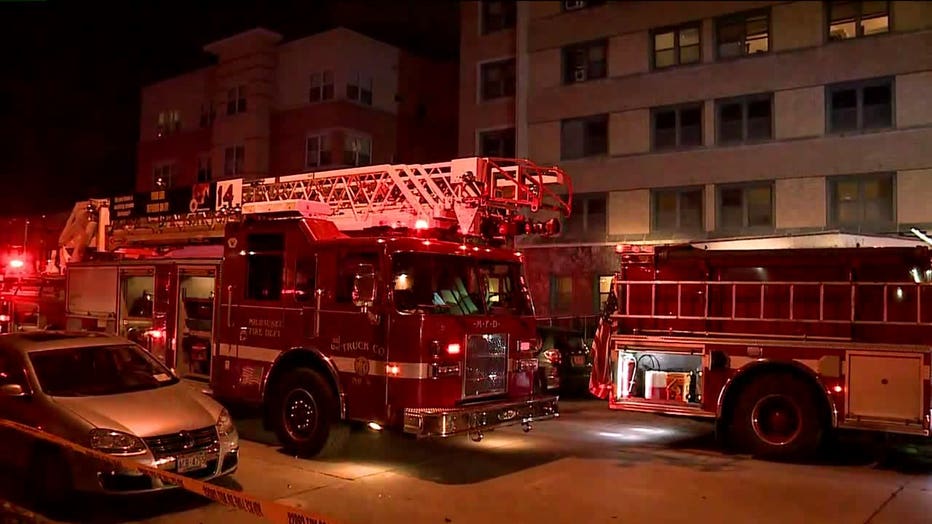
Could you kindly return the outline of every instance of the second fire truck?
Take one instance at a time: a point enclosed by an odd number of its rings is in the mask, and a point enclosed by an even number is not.
[[[523,273],[522,255],[511,247],[514,234],[555,232],[559,222],[530,220],[524,212],[570,213],[569,198],[559,196],[552,185],[570,186],[564,171],[521,160],[469,158],[431,165],[381,165],[250,181],[229,180],[201,186],[177,198],[172,192],[85,202],[76,207],[62,240],[62,252],[67,258],[67,328],[113,332],[135,339],[184,376],[207,379],[213,395],[224,402],[262,406],[266,421],[288,451],[307,457],[336,451],[346,434],[346,421],[360,421],[376,429],[387,427],[422,437],[467,434],[478,440],[486,430],[519,423],[529,432],[532,422],[558,416],[557,398],[540,394],[534,387],[538,344],[534,311]]]

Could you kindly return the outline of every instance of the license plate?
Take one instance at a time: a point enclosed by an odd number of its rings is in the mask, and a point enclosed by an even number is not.
[[[208,461],[208,455],[201,453],[196,454],[181,456],[176,459],[176,472],[181,473],[201,469],[205,467]]]
[[[573,355],[572,358],[572,365],[575,367],[581,367],[585,365],[585,357],[582,355]]]

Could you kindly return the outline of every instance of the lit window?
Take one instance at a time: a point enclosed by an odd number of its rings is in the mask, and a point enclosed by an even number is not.
[[[828,19],[829,27],[828,31],[830,40],[842,40],[885,33],[889,32],[889,1],[831,1],[829,5],[829,12]]]
[[[599,292],[599,311],[604,310],[605,305],[611,291],[613,279],[613,275],[609,275],[605,276],[599,276],[598,284]]]
[[[751,13],[742,13],[721,18],[716,23],[717,45],[718,58],[729,58],[769,52],[769,13],[760,11]]]
[[[831,225],[864,228],[879,228],[890,227],[894,221],[894,175],[889,174],[833,177],[829,179],[830,215],[829,220]]]
[[[654,30],[652,34],[653,56],[653,66],[658,69],[672,66],[698,63],[700,59],[700,37],[701,31],[698,22],[677,27]]]
[[[174,163],[163,163],[155,166],[153,170],[153,180],[152,187],[157,190],[168,189],[172,187],[173,176],[175,168]]]

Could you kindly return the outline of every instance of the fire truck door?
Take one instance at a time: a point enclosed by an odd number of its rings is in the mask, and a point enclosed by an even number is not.
[[[212,268],[180,267],[178,274],[178,282],[177,287],[179,295],[177,306],[175,336],[175,368],[180,376],[209,377],[214,326],[214,316],[213,311],[216,270]]]

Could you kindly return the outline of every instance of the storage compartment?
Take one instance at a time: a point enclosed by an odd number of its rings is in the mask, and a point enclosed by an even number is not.
[[[701,400],[702,356],[698,355],[658,352],[631,351],[618,351],[615,372],[615,385],[614,392],[616,400],[635,399],[665,403],[690,404],[698,404]]]
[[[847,356],[848,368],[848,418],[881,420],[899,423],[921,423],[923,416],[922,404],[923,376],[922,354],[912,353],[891,353],[885,354],[875,353],[849,352]]]

